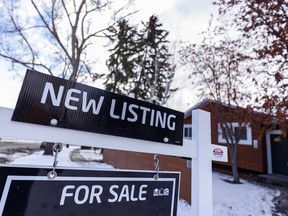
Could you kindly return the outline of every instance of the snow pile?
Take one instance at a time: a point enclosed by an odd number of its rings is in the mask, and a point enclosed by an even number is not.
[[[274,196],[279,196],[280,192],[279,191],[268,188],[242,180],[242,184],[233,184],[223,181],[232,178],[227,175],[217,173],[213,172],[213,216],[249,216],[272,215],[272,210],[274,207],[272,200]],[[104,163],[92,162],[74,162],[70,160],[70,152],[80,147],[71,146],[68,148],[64,147],[58,156],[58,166],[67,167],[80,167],[102,169],[113,169],[113,166]],[[11,164],[18,164],[52,166],[54,161],[54,156],[44,156],[42,151],[28,156],[20,157],[14,160]],[[182,200],[179,200],[178,211],[178,216],[191,216],[191,206]],[[85,152],[86,156],[89,153]]]

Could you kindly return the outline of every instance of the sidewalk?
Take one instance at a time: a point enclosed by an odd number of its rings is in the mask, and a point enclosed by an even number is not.
[[[70,156],[71,161],[78,162],[101,162],[103,159],[103,155],[100,151],[99,149],[73,149],[75,150],[71,151]]]

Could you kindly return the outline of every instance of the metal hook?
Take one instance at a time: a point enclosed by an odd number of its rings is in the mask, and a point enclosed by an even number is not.
[[[48,179],[53,179],[57,177],[56,167],[58,163],[58,154],[62,149],[63,147],[61,143],[55,143],[53,147],[53,150],[55,153],[54,157],[53,170],[48,173],[47,176]]]
[[[154,180],[158,180],[159,178],[159,166],[160,158],[159,154],[155,154],[154,157],[154,166],[156,173],[154,176]]]

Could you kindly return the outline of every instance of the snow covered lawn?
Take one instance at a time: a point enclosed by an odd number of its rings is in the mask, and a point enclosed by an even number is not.
[[[259,216],[261,215],[272,216],[272,211],[274,207],[272,200],[274,196],[280,196],[280,191],[265,187],[242,180],[242,184],[232,184],[225,181],[232,177],[214,172],[213,175],[213,216]],[[78,148],[74,146],[70,146],[69,148],[64,147],[62,151],[59,153],[58,160],[58,166],[67,167],[81,167],[99,169],[115,169],[111,165],[103,163],[93,162],[74,162],[70,160],[70,152]],[[49,156],[44,156],[42,150],[31,155],[20,157],[11,162],[10,164],[42,165],[48,166],[52,166],[55,157]],[[178,209],[178,216],[191,216],[190,209],[190,205],[180,199]],[[85,155],[90,157],[89,152],[85,151]]]

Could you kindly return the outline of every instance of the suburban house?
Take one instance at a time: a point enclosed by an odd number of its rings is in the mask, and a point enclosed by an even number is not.
[[[267,161],[266,152],[267,152],[265,136],[263,136],[264,132],[258,133],[262,126],[255,125],[241,125],[241,134],[238,146],[237,153],[237,158],[238,168],[243,169],[249,170],[255,172],[263,173],[267,172]],[[213,144],[227,145],[227,144],[223,134],[220,128],[217,113],[220,109],[216,107],[217,103],[209,99],[205,99],[194,106],[185,112],[184,119],[184,138],[192,139],[191,135],[192,133],[193,125],[191,124],[192,120],[192,110],[197,109],[201,109],[210,112],[211,116],[211,140]],[[246,113],[240,114],[242,108],[232,109],[221,104],[222,113],[230,112],[229,115],[220,114],[222,122],[232,123],[233,129],[236,130],[240,128],[239,124],[243,119]],[[216,164],[226,165],[230,166],[230,157],[228,163],[219,162]],[[255,113],[255,118],[260,113]],[[249,121],[247,118],[245,121]]]
[[[280,144],[278,137],[282,135],[280,130],[266,131],[261,128],[261,121],[263,118],[258,117],[264,115],[261,113],[252,113],[251,118],[258,118],[258,119],[257,124],[248,125],[241,129],[241,138],[239,142],[237,153],[238,153],[237,160],[239,168],[259,173],[272,174],[278,174],[288,176],[288,149],[284,145]],[[192,133],[192,110],[199,109],[207,111],[211,113],[211,117],[212,143],[226,145],[226,141],[223,137],[219,128],[215,106],[216,104],[213,100],[205,99],[194,106],[185,112],[184,121],[184,138],[192,139],[191,135]],[[242,116],[235,113],[235,119],[231,119],[231,114],[226,122],[232,122],[235,131],[239,126],[240,119],[236,119]],[[214,162],[214,164],[229,165],[230,167],[230,161],[227,163]],[[240,112],[239,109],[235,109],[235,112]]]
[[[280,134],[280,130],[272,131],[268,133],[262,129],[261,120],[260,116],[264,114],[255,112],[247,113],[247,109],[237,108],[229,110],[230,114],[229,117],[224,115],[222,116],[222,120],[232,123],[234,131],[235,130],[239,129],[239,122],[243,122],[243,115],[238,115],[242,111],[244,115],[248,115],[259,119],[258,124],[248,124],[244,126],[241,126],[241,138],[240,138],[237,152],[238,152],[237,160],[239,169],[261,174],[279,174],[288,176],[288,150],[276,140]],[[150,170],[154,170],[153,159],[153,154],[141,153],[104,149],[104,161],[118,168],[125,169]],[[192,139],[192,132],[193,128],[192,121],[192,110],[199,109],[210,112],[211,114],[211,138],[213,144],[226,145],[226,141],[220,128],[218,122],[216,105],[215,101],[209,99],[205,99],[186,111],[184,115],[184,126],[183,133],[184,139]],[[191,203],[191,161],[186,158],[182,158],[160,155],[160,171],[181,171],[181,178],[180,197],[185,200]],[[230,167],[230,158],[228,163],[218,162],[213,162],[214,165],[222,167]],[[225,105],[221,105],[224,110],[228,109]]]

